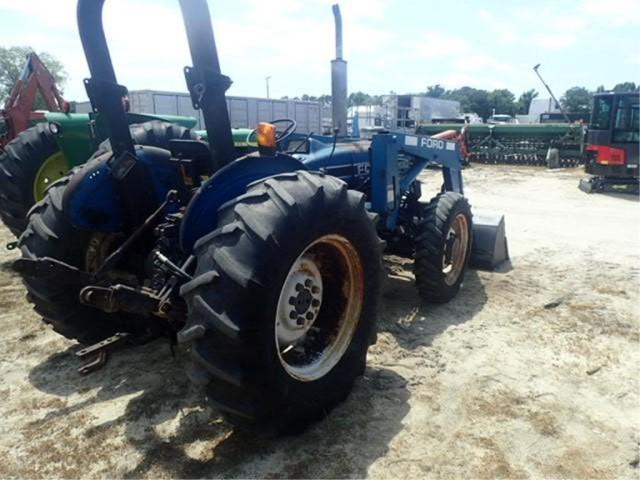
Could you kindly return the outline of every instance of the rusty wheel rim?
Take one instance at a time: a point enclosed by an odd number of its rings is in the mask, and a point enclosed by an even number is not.
[[[288,375],[300,381],[313,381],[326,375],[342,358],[350,345],[357,328],[364,300],[364,273],[361,260],[354,246],[343,236],[333,234],[324,236],[311,243],[293,263],[281,288],[275,319],[275,346],[280,363]]]
[[[447,233],[447,237],[445,243],[445,251],[443,257],[443,271],[445,283],[449,286],[454,285],[458,280],[464,269],[468,253],[469,239],[469,223],[465,214],[459,213],[451,224]]]

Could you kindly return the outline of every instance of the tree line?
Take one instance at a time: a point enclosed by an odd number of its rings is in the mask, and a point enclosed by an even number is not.
[[[491,91],[467,86],[455,89],[447,89],[438,83],[427,87],[424,91],[410,94],[459,101],[461,105],[461,110],[466,113],[476,113],[484,119],[490,117],[493,113],[513,115],[518,114],[527,114],[532,100],[540,95],[534,88],[523,92],[517,97],[509,89],[495,89]],[[576,86],[568,89],[561,97],[559,101],[567,112],[580,113],[590,113],[593,94],[606,91],[605,86],[599,86],[594,92],[585,87]],[[361,91],[350,93],[347,106],[382,105],[382,95],[371,95]],[[615,85],[611,90],[618,92],[640,91],[640,86],[632,82],[623,82]],[[305,94],[299,97],[291,97],[296,100],[319,101],[327,105],[331,104],[331,95],[314,96]],[[396,94],[392,90],[391,95]],[[286,100],[290,97],[282,97]]]
[[[427,86],[424,91],[411,94],[460,101],[462,112],[475,113],[485,119],[494,114],[527,114],[532,100],[540,95],[534,88],[523,92],[517,98],[509,89],[495,89],[491,91],[467,86],[454,89],[447,89],[439,84]],[[29,47],[0,47],[0,102],[4,102],[18,78],[23,67],[27,54],[34,50]],[[559,100],[566,112],[587,113],[591,110],[592,97],[594,93],[605,91],[605,86],[599,86],[594,92],[585,87],[576,86],[566,90]],[[39,56],[50,71],[60,90],[67,77],[64,67],[57,59],[45,52],[40,52]],[[359,90],[348,95],[348,106],[382,105],[383,95],[372,95]],[[290,98],[297,100],[318,101],[326,105],[331,104],[331,96],[327,94],[316,96],[306,94]],[[632,82],[622,82],[613,86],[612,90],[617,92],[640,91],[640,86]],[[36,103],[36,108],[46,108],[39,97]],[[283,99],[289,99],[286,95]],[[391,91],[391,95],[396,93]]]

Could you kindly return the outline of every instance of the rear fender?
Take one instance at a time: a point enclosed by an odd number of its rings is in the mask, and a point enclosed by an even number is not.
[[[63,207],[71,224],[80,229],[102,232],[119,232],[124,230],[124,221],[123,208],[134,209],[136,205],[122,205],[108,162],[112,154],[108,152],[90,161],[72,177],[64,193],[63,202]],[[169,151],[155,147],[143,146],[136,146],[136,158],[149,169],[151,185],[140,185],[139,188],[153,189],[157,208],[164,200],[168,191],[174,189],[180,191],[184,189],[176,166],[169,162],[171,155]]]
[[[197,240],[217,228],[217,213],[220,206],[246,192],[247,185],[258,180],[283,173],[307,169],[301,162],[287,155],[278,154],[272,157],[250,155],[239,158],[218,171],[202,185],[190,202],[181,225],[180,238],[182,248],[184,252],[191,253]]]

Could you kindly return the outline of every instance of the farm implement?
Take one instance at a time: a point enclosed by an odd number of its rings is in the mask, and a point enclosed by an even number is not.
[[[466,160],[472,162],[499,164],[546,166],[553,168],[566,167],[574,167],[584,163],[584,125],[577,123],[571,124],[468,124],[463,129],[467,153]],[[447,130],[460,130],[460,125],[454,124],[423,124],[416,127],[416,133],[423,135],[434,135]]]

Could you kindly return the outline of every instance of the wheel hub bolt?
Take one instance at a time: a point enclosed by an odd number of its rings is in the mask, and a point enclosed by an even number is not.
[[[310,321],[313,320],[314,316],[312,312],[307,312],[305,316],[306,316],[306,319]]]
[[[297,325],[301,326],[304,325],[305,321],[304,317],[300,316],[299,316],[296,321]]]
[[[311,289],[312,293],[314,294],[318,294],[320,291],[319,287],[315,286],[314,285]]]
[[[313,299],[312,302],[312,306],[314,307],[318,307],[320,305],[320,301],[317,299]]]
[[[309,287],[310,287],[314,284],[313,283],[310,279],[306,279],[308,280],[305,280],[304,286]]]

